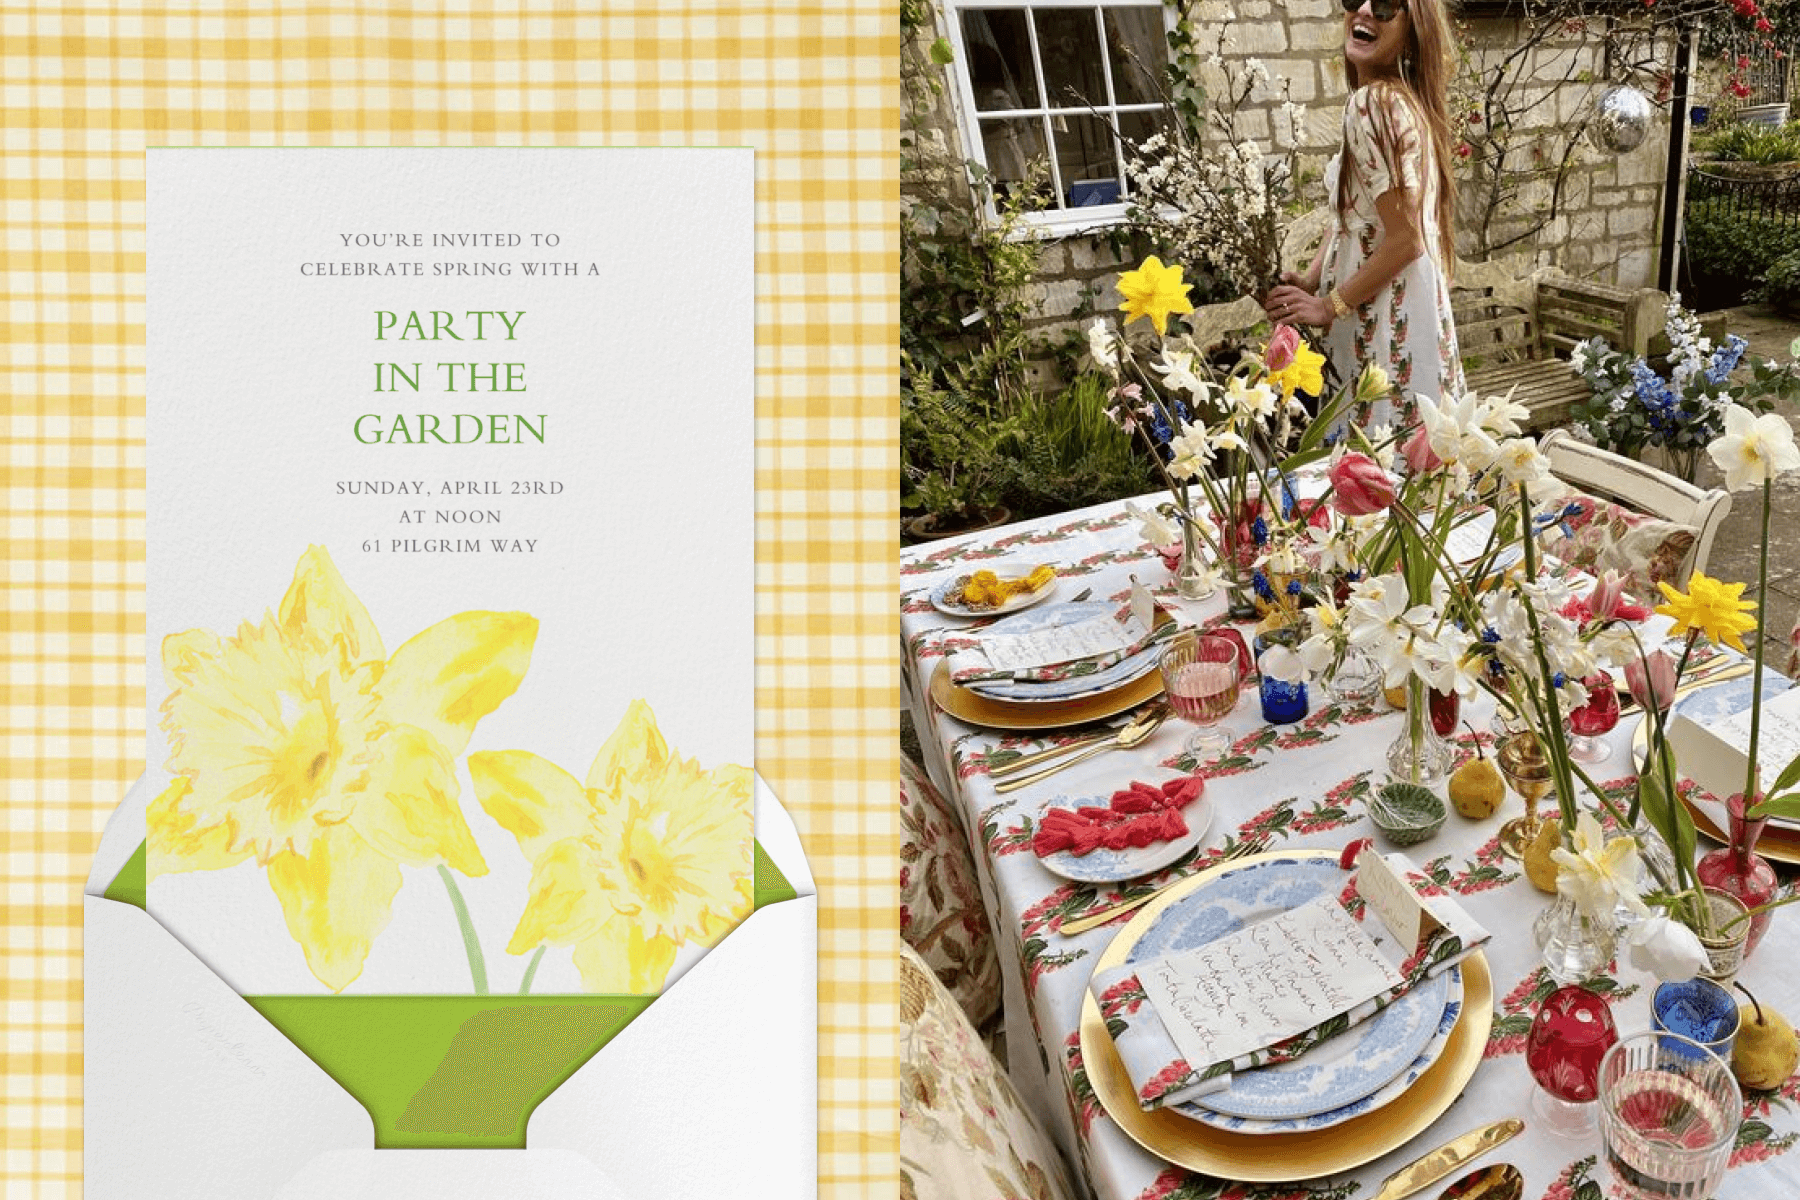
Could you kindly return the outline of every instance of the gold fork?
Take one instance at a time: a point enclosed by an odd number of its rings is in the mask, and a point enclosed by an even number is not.
[[[1065,936],[1073,936],[1107,923],[1121,915],[1144,906],[1175,885],[1192,877],[1186,875],[1166,882],[1143,896],[1116,904],[1060,925],[1058,931]],[[1209,862],[1206,869],[1265,850],[1271,838],[1265,836],[1246,840],[1231,851]]]

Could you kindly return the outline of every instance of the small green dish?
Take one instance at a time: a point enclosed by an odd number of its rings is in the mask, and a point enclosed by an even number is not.
[[[1395,845],[1408,846],[1424,841],[1437,833],[1446,821],[1447,807],[1441,798],[1423,786],[1407,782],[1391,782],[1378,789],[1368,802],[1368,811],[1377,828]]]

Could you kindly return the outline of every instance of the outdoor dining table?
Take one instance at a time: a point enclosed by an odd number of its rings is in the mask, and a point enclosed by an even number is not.
[[[1530,1116],[1535,1084],[1525,1064],[1525,1041],[1538,1001],[1556,986],[1543,970],[1531,923],[1551,903],[1497,847],[1497,828],[1523,805],[1510,791],[1495,816],[1471,821],[1451,811],[1440,833],[1404,853],[1494,935],[1485,952],[1492,977],[1493,1020],[1479,1066],[1462,1093],[1430,1126],[1397,1148],[1341,1174],[1283,1183],[1240,1184],[1189,1172],[1142,1149],[1102,1108],[1083,1057],[1079,1033],[1084,995],[1098,959],[1131,916],[1067,937],[1058,928],[1117,899],[1115,886],[1070,883],[1046,870],[1031,849],[1035,818],[1047,801],[1106,795],[1159,768],[1193,769],[1180,750],[1188,727],[1172,719],[1134,750],[1112,750],[1027,787],[1002,795],[987,772],[996,753],[1037,750],[1084,731],[1003,732],[962,723],[932,702],[928,682],[949,638],[976,623],[936,611],[928,595],[942,581],[996,563],[1053,562],[1060,575],[1050,605],[1089,591],[1093,600],[1123,600],[1135,576],[1166,606],[1197,625],[1224,621],[1224,594],[1197,601],[1178,600],[1169,570],[1136,533],[1136,521],[1116,502],[902,550],[902,687],[932,780],[958,809],[970,840],[1004,976],[1004,1034],[1011,1077],[1099,1200],[1373,1196],[1385,1176],[1454,1136],[1509,1116],[1526,1120],[1525,1133],[1476,1162],[1512,1162],[1524,1172],[1526,1200],[1598,1200],[1600,1135],[1560,1139]],[[1388,778],[1385,751],[1405,722],[1382,701],[1335,704],[1318,683],[1312,684],[1309,715],[1295,725],[1264,724],[1252,680],[1224,725],[1233,741],[1223,758],[1199,765],[1214,812],[1202,848],[1266,837],[1268,850],[1339,850],[1354,839],[1372,837],[1377,851],[1393,851],[1367,816],[1367,799]],[[1721,1197],[1773,1197],[1800,1194],[1800,1078],[1775,1093],[1751,1094]],[[1800,1017],[1800,909],[1780,911],[1738,977],[1762,1000]],[[1622,947],[1610,983],[1601,982],[1621,1037],[1648,1029],[1654,978],[1630,967]],[[1634,717],[1626,717],[1608,737],[1611,754],[1590,771],[1609,788],[1630,782]],[[1488,738],[1493,701],[1482,696],[1464,705],[1463,747]],[[1206,852],[1169,876],[1206,869]],[[1448,1178],[1421,1193],[1435,1198]]]

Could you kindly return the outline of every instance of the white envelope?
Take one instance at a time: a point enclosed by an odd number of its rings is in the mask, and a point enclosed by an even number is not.
[[[85,903],[84,1194],[91,1200],[150,1197],[381,1200],[572,1196],[605,1200],[674,1200],[721,1195],[792,1200],[816,1195],[816,895],[794,824],[759,777],[754,837],[799,896],[758,908],[540,1104],[528,1121],[526,1149],[376,1150],[369,1112],[144,910],[103,895],[143,839],[149,789],[140,779],[110,819],[88,881]]]

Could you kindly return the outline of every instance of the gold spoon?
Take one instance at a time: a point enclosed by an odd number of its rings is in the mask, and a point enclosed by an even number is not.
[[[1045,768],[1026,775],[1010,777],[997,785],[996,792],[1005,793],[1022,788],[1046,778],[1071,765],[1108,750],[1134,747],[1149,738],[1169,716],[1169,709],[1158,706],[1122,728],[1109,739],[1090,746]]]

